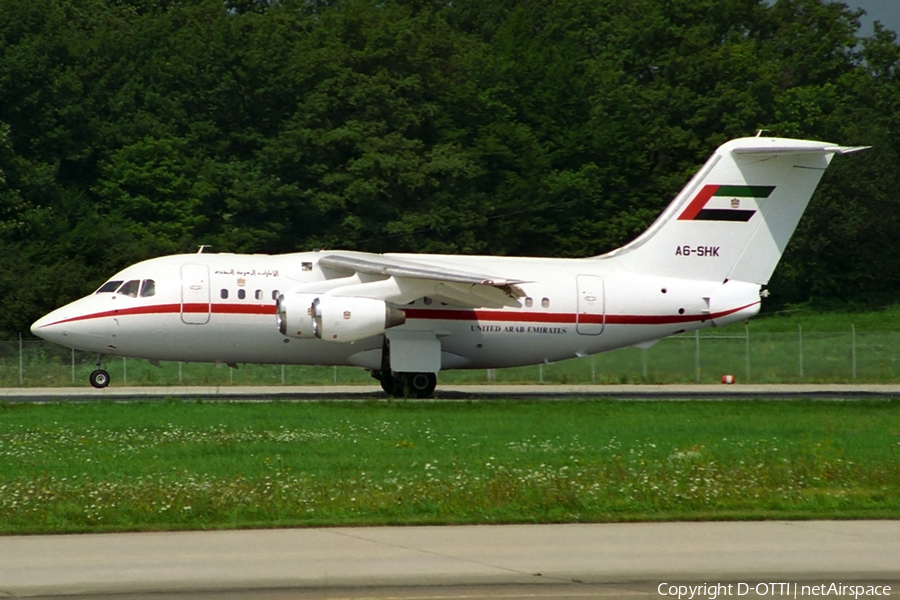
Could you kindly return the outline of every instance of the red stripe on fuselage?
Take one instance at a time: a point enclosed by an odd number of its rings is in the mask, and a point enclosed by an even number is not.
[[[241,304],[234,303],[220,304],[193,303],[185,304],[174,303],[168,304],[121,308],[82,315],[61,320],[44,326],[54,325],[102,318],[141,315],[153,315],[186,313],[195,314],[199,313],[228,314],[244,314],[275,315],[275,305]]]
[[[461,310],[439,309],[403,309],[408,319],[446,320],[459,321],[489,321],[567,324],[582,323],[604,323],[610,325],[658,325],[697,322],[723,317],[753,306],[760,303],[756,302],[747,305],[713,314],[687,315],[623,315],[607,314],[603,315],[591,314],[557,313],[537,313],[499,310]]]
[[[720,318],[751,307],[760,302],[755,302],[743,306],[713,314],[687,315],[637,315],[553,313],[530,312],[506,310],[407,309],[403,309],[408,319],[460,321],[474,321],[573,324],[577,322],[613,325],[663,325],[696,322]],[[207,313],[211,307],[212,314],[275,315],[275,305],[227,303],[214,303],[210,305],[199,303],[181,305],[176,303],[118,309],[83,315],[58,321],[48,325],[56,325],[73,322],[110,317],[182,313]]]
[[[129,315],[146,314],[164,314],[180,312],[181,304],[168,304],[164,305],[157,305],[116,309],[81,315],[64,319],[43,326],[53,326],[68,323],[110,317],[116,317]]]
[[[539,313],[499,310],[463,310],[441,309],[402,309],[408,319],[444,320],[459,321],[486,321],[552,323],[575,323],[575,314],[567,313]],[[603,315],[596,315],[602,319]]]
[[[215,303],[211,305],[213,314],[245,314],[268,315],[274,315],[276,312],[276,307],[274,304],[270,305],[246,304],[234,303],[225,303],[219,304]]]

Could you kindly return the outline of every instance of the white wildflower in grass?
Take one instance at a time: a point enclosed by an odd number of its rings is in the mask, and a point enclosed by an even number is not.
[[[424,406],[364,407],[391,418],[362,419],[359,407],[263,405],[256,417],[207,422],[191,417],[182,405],[154,407],[139,420],[116,426],[115,419],[93,417],[82,423],[57,418],[46,425],[6,420],[16,411],[0,412],[0,511],[5,531],[40,531],[41,522],[71,531],[118,525],[124,528],[209,526],[236,523],[358,523],[418,521],[590,520],[630,514],[715,515],[715,511],[812,510],[830,507],[871,506],[898,507],[900,468],[891,456],[878,454],[895,446],[890,431],[900,426],[890,415],[870,420],[867,431],[885,431],[877,445],[859,437],[836,446],[833,431],[811,443],[784,435],[735,436],[733,424],[727,435],[684,433],[679,428],[684,419],[672,419],[671,433],[648,435],[642,426],[608,423],[610,410],[645,411],[646,405],[604,405],[603,419],[567,416],[554,420],[555,411],[591,410],[592,405],[540,406],[527,403],[515,410],[551,411],[506,427],[511,408],[484,405],[477,411],[498,411],[497,422]],[[113,411],[121,421],[143,405],[83,408],[70,410]],[[247,407],[204,405],[200,412],[245,414]],[[318,411],[341,414],[339,419],[318,419]],[[756,427],[786,421],[767,418]],[[303,412],[303,418],[290,418],[293,411]],[[683,410],[665,404],[660,410]],[[421,417],[432,409],[436,416]]]

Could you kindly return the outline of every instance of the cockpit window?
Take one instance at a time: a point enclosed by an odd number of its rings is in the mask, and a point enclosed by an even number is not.
[[[118,294],[133,297],[137,297],[140,285],[140,280],[131,280],[122,285],[117,291]]]
[[[123,282],[120,280],[111,280],[102,285],[94,294],[107,293],[112,293],[116,291]]]
[[[155,295],[155,281],[151,279],[147,279],[142,282],[140,293],[140,297],[149,297]]]

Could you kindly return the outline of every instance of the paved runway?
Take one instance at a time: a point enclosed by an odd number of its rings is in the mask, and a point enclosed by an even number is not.
[[[667,523],[308,529],[52,536],[13,536],[0,538],[0,597],[122,595],[132,599],[160,592],[153,598],[573,598],[659,597],[673,586],[732,584],[732,597],[774,596],[787,596],[786,585],[890,585],[895,596],[900,592],[900,521],[775,521],[771,522]]]
[[[845,399],[858,398],[900,398],[900,384],[742,384],[726,385],[716,384],[694,385],[492,385],[439,385],[435,397],[439,400],[571,398],[585,397],[627,399],[725,399],[792,398]],[[347,386],[265,386],[111,387],[99,390],[87,386],[56,388],[0,388],[0,402],[47,402],[71,400],[86,401],[101,399],[122,401],[162,399],[172,397],[210,400],[289,401],[341,399],[358,400],[385,399],[385,395],[378,386],[361,385]]]

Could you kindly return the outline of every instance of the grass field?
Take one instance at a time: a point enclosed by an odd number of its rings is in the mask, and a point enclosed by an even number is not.
[[[886,383],[900,380],[900,306],[875,311],[822,313],[810,311],[788,311],[751,320],[749,325],[739,324],[665,339],[649,349],[626,348],[590,357],[546,365],[496,370],[491,380],[504,383],[714,383],[727,373],[746,383]],[[112,377],[112,385],[279,385],[374,384],[364,370],[352,367],[244,365],[237,369],[207,364],[163,363],[160,369],[143,360],[108,359],[105,364]],[[95,356],[39,341],[24,341],[20,351],[19,342],[0,342],[0,387],[87,385],[88,374],[94,369]],[[483,370],[441,372],[440,383],[486,383],[490,376]]]
[[[0,533],[28,533],[371,524],[564,522],[697,519],[816,518],[895,518],[900,516],[900,404],[896,402],[621,402],[593,400],[560,402],[201,403],[176,401],[126,404],[101,403],[0,406]]]

